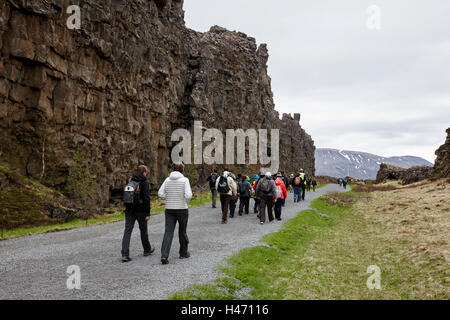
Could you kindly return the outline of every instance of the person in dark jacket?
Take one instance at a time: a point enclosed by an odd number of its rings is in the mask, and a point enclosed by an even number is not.
[[[266,220],[266,215],[265,210],[267,206],[267,208],[269,221],[273,221],[274,219],[272,210],[277,198],[276,187],[271,175],[268,171],[265,176],[259,180],[258,184],[256,188],[256,194],[260,199],[260,212],[259,214],[260,222],[263,226]]]
[[[142,243],[144,251],[144,256],[148,256],[154,252],[155,248],[151,247],[148,234],[148,228],[147,224],[150,219],[150,184],[146,177],[150,171],[145,165],[140,165],[137,169],[137,173],[131,178],[132,181],[139,182],[139,188],[140,190],[139,195],[140,199],[139,204],[132,206],[127,204],[125,211],[125,229],[122,244],[122,262],[128,262],[132,260],[129,255],[130,240],[136,220],[138,221]]]
[[[243,176],[241,181],[238,184],[238,192],[240,197],[239,210],[239,215],[242,216],[245,207],[245,214],[249,214],[250,191],[252,187],[248,181],[247,182],[246,176]]]
[[[314,193],[316,191],[317,183],[316,179],[314,177],[312,180],[312,185]]]
[[[256,195],[256,187],[259,181],[260,180],[259,175],[255,174],[253,177],[253,183],[252,187],[254,196],[254,213],[257,214],[259,213],[260,201]]]
[[[312,182],[310,178],[308,177],[306,180],[306,187],[307,191],[311,191],[311,184]]]
[[[216,187],[216,181],[219,176],[217,169],[213,169],[213,171],[209,177],[208,176],[207,180],[209,183],[210,188],[212,195],[212,208],[216,208],[216,201],[218,193]]]

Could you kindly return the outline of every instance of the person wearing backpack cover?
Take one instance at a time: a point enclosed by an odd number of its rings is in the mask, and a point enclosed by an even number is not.
[[[245,214],[249,214],[250,191],[252,187],[248,181],[246,176],[243,176],[241,181],[238,184],[238,189],[240,198],[239,209],[239,216],[242,216],[245,207]]]
[[[125,228],[122,243],[122,262],[128,262],[132,260],[130,257],[129,252],[130,242],[132,233],[136,220],[138,221],[140,232],[142,245],[144,250],[144,256],[149,256],[154,252],[155,248],[150,245],[148,233],[148,228],[147,224],[150,219],[150,184],[146,177],[148,176],[149,170],[146,166],[140,165],[137,169],[137,171],[129,181],[124,190],[125,218]]]
[[[216,189],[220,196],[221,205],[222,213],[222,224],[228,224],[228,213],[230,202],[232,198],[237,196],[237,187],[236,183],[231,175],[230,169],[226,168],[223,173],[216,181]]]
[[[276,190],[277,194],[277,200],[275,206],[275,217],[278,221],[282,221],[281,216],[283,204],[287,196],[287,192],[286,187],[283,181],[282,177],[278,177],[275,181]]]
[[[187,235],[188,213],[188,204],[193,196],[189,180],[183,175],[184,169],[184,163],[175,163],[173,166],[173,171],[167,179],[163,183],[158,192],[158,196],[165,199],[165,232],[161,249],[161,260],[162,264],[169,264],[168,260],[174,234],[174,230],[178,221],[179,226],[179,241],[180,245],[179,254],[180,259],[185,259],[190,257],[190,253],[188,251],[189,240]]]
[[[216,204],[217,194],[218,194],[216,188],[216,181],[219,176],[217,169],[214,168],[212,173],[211,174],[207,179],[207,180],[209,183],[210,188],[212,195],[212,208],[216,208]]]
[[[265,210],[267,206],[267,208],[269,221],[273,221],[274,219],[272,211],[273,206],[276,201],[276,187],[271,175],[270,172],[267,172],[264,177],[260,179],[256,188],[256,194],[260,199],[260,214],[259,212],[260,224],[263,225],[266,220],[266,215]]]

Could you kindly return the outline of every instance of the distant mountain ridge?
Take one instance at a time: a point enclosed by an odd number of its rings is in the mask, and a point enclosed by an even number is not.
[[[321,176],[344,177],[349,176],[360,179],[375,179],[381,163],[385,163],[404,168],[409,168],[415,166],[433,166],[433,164],[423,158],[412,156],[404,156],[384,157],[364,152],[342,150],[327,148],[317,148],[315,154],[316,175]]]

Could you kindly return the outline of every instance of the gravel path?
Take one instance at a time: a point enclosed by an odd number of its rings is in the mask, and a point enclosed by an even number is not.
[[[0,299],[165,299],[170,294],[194,284],[211,282],[218,276],[216,266],[223,263],[223,259],[244,248],[262,244],[258,241],[266,234],[277,231],[285,220],[295,217],[296,213],[307,208],[311,200],[329,192],[343,191],[338,185],[329,185],[314,192],[306,193],[307,201],[294,205],[291,193],[282,214],[283,222],[276,221],[260,226],[255,214],[237,216],[226,225],[220,225],[221,209],[213,209],[208,205],[190,209],[188,229],[191,258],[183,260],[178,259],[178,238],[176,233],[172,247],[169,265],[161,265],[160,260],[160,248],[164,230],[164,215],[153,216],[149,224],[150,241],[156,248],[154,255],[149,257],[143,257],[138,228],[136,224],[131,243],[131,252],[132,262],[124,264],[120,261],[121,240],[124,226],[124,222],[71,230],[63,232],[31,236],[0,242]],[[66,286],[68,276],[66,272],[69,265],[78,265],[81,271],[81,290],[68,290]],[[249,206],[253,206],[252,199]]]

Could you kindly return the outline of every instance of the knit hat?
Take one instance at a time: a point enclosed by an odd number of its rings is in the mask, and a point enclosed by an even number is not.
[[[255,180],[259,179],[259,176],[256,174],[254,174],[253,179]]]

